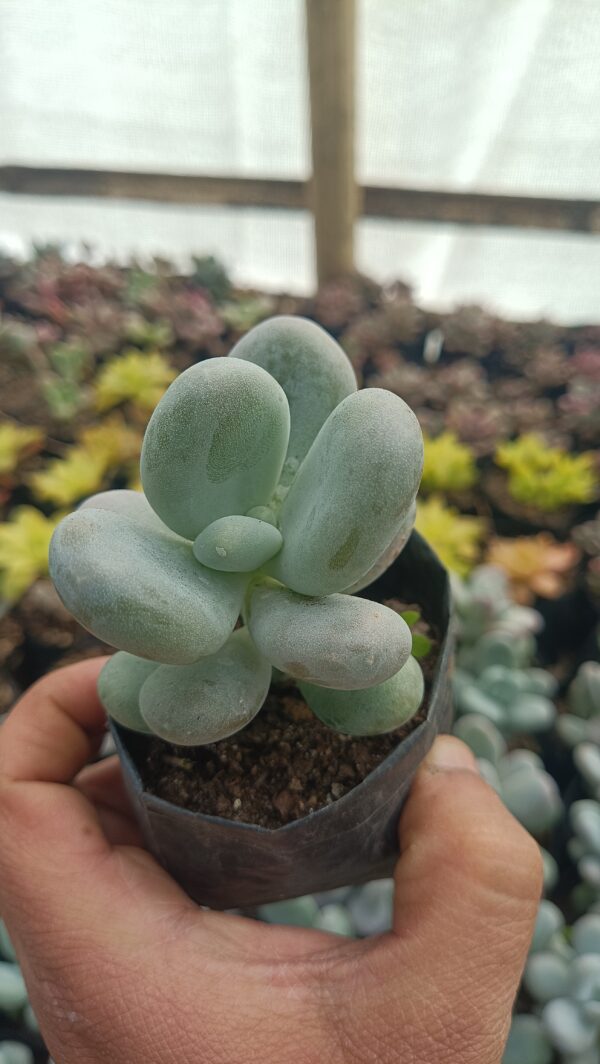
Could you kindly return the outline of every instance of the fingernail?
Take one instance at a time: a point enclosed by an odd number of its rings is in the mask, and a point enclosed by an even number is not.
[[[435,741],[424,761],[425,767],[432,771],[467,770],[478,774],[478,768],[476,760],[470,749],[460,740],[452,736],[440,735]]]

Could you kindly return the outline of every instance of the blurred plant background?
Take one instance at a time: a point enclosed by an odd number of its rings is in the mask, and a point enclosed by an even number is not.
[[[237,289],[214,258],[197,259],[188,275],[180,274],[166,261],[98,266],[67,260],[57,247],[39,247],[27,261],[0,260],[0,708],[5,714],[23,689],[49,669],[108,650],[65,612],[47,577],[47,545],[58,517],[94,492],[113,487],[139,488],[137,462],[145,425],[153,407],[176,374],[198,360],[225,354],[240,335],[271,313],[304,314],[328,328],[349,354],[362,387],[390,387],[414,407],[425,435],[426,458],[416,523],[453,574],[459,629],[459,650],[455,677],[456,733],[473,748],[489,781],[544,849],[547,897],[540,911],[539,941],[530,961],[506,1057],[507,1064],[591,1063],[599,1060],[600,912],[600,674],[598,637],[599,563],[600,327],[562,327],[546,321],[511,324],[475,306],[437,314],[417,306],[404,283],[381,287],[359,276],[323,285],[313,299]],[[324,928],[345,935],[375,935],[389,928],[392,884],[383,881],[261,908],[258,918]],[[0,1061],[23,1063],[46,1059],[9,942],[2,932],[0,972]]]

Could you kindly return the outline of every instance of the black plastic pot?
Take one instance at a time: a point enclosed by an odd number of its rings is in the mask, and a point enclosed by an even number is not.
[[[216,909],[247,908],[277,900],[363,882],[390,874],[398,852],[397,821],[415,772],[438,732],[446,731],[450,727],[452,711],[450,677],[453,648],[448,574],[423,539],[414,532],[401,556],[362,595],[379,600],[398,596],[402,601],[419,603],[424,615],[440,636],[441,644],[430,693],[427,717],[360,785],[330,805],[285,826],[273,830],[184,810],[147,792],[135,760],[142,756],[144,739],[116,725],[111,726],[134,808],[149,849],[195,901]]]

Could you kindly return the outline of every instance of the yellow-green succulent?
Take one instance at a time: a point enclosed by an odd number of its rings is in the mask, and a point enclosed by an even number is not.
[[[99,490],[103,485],[106,469],[105,455],[99,454],[95,455],[83,447],[73,447],[64,458],[58,458],[51,461],[46,468],[31,474],[27,481],[35,497],[40,500],[59,506],[68,506]]]
[[[500,445],[495,454],[495,463],[508,472],[508,489],[512,497],[517,501],[545,511],[554,511],[568,505],[590,502],[597,497],[599,487],[594,455],[590,452],[574,455],[555,447],[548,446],[541,438],[534,434],[525,434],[517,439]]]
[[[425,455],[421,489],[427,492],[457,492],[470,488],[477,480],[477,469],[473,453],[468,446],[460,442],[454,432],[448,431],[434,438],[424,435]]]
[[[44,439],[44,433],[38,428],[18,425],[11,422],[0,423],[0,475],[10,474],[14,472],[25,455],[40,446]]]
[[[129,401],[142,410],[152,411],[177,373],[159,352],[141,352],[137,350],[126,350],[123,354],[107,362],[97,375],[95,382],[95,402],[97,410],[104,411]]]
[[[480,518],[460,514],[458,510],[451,506],[447,506],[439,496],[432,495],[429,499],[418,501],[415,527],[429,543],[447,568],[461,576],[466,576],[479,559],[482,539],[486,528],[486,522]]]
[[[48,550],[51,537],[59,519],[59,516],[47,517],[34,507],[23,506],[14,510],[7,522],[0,524],[0,600],[7,602],[16,601],[37,579],[46,575],[48,570]]]

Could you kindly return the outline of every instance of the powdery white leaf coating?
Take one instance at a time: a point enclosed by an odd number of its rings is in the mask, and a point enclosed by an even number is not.
[[[217,653],[193,665],[184,667],[161,666],[148,677],[140,692],[140,708],[144,719],[152,731],[165,740],[180,745],[201,745],[223,739],[247,725],[260,709],[268,692],[271,676],[271,667],[253,645],[245,629],[239,629]]]
[[[291,422],[288,457],[298,462],[303,459],[329,415],[344,398],[358,389],[353,369],[343,350],[329,334],[314,322],[300,317],[279,316],[259,324],[238,341],[229,357],[247,360],[264,368],[282,387],[289,403]]]
[[[405,547],[412,532],[416,516],[416,501],[413,502],[406,516],[402,518],[400,525],[392,541],[377,560],[365,574],[349,588],[345,589],[347,594],[354,594],[369,586],[390,567]]]
[[[270,523],[248,516],[232,515],[218,519],[201,532],[194,542],[193,552],[198,561],[211,568],[226,572],[252,572],[260,568],[281,549],[283,540],[280,531]]]
[[[405,664],[394,676],[380,684],[364,690],[338,691],[299,681],[299,687],[305,700],[317,717],[334,730],[351,735],[374,735],[393,731],[412,718],[420,707],[424,693],[423,674],[417,661],[411,656]]]
[[[158,663],[146,660],[124,652],[117,652],[109,660],[101,671],[98,681],[98,694],[107,714],[120,724],[132,730],[149,733],[149,728],[142,717],[139,706],[139,694],[142,685],[151,673],[159,667]]]
[[[369,687],[387,680],[405,664],[411,654],[412,638],[410,630],[402,618],[386,606],[360,598],[337,594],[322,598],[307,598],[283,588],[258,585],[252,591],[246,619],[251,636],[261,653],[281,671],[307,682],[342,690],[354,690]]]
[[[154,411],[145,433],[141,458],[141,478],[148,501],[159,517],[174,531],[192,541],[210,523],[228,514],[242,514],[253,507],[268,503],[280,477],[289,439],[289,410],[285,394],[277,382],[259,366],[236,359],[214,358],[188,368],[173,382]]]
[[[134,655],[169,664],[187,664],[213,653],[224,643],[233,629],[240,611],[246,582],[244,576],[214,572],[200,565],[193,556],[191,544],[151,530],[119,514],[105,510],[84,508],[66,517],[55,530],[50,547],[50,572],[61,599],[78,621],[100,639]]]
[[[91,508],[106,510],[118,514],[131,520],[137,525],[162,534],[178,540],[182,540],[165,525],[154,511],[143,493],[136,491],[124,489],[116,489],[92,495],[79,505],[78,510]]]
[[[281,506],[280,525],[284,541],[283,549],[268,566],[268,572],[293,590],[308,595],[324,595],[345,590],[366,574],[389,546],[413,503],[422,471],[423,445],[420,427],[412,410],[397,396],[381,389],[368,389],[349,396],[330,415],[303,462]]]

